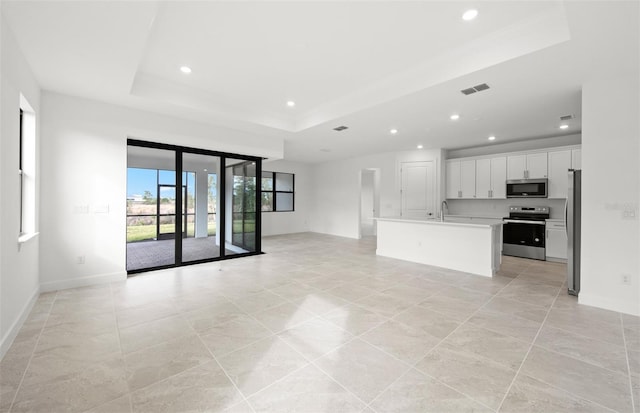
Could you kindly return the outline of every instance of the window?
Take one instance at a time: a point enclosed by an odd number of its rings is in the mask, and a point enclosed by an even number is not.
[[[289,173],[273,172],[263,171],[261,183],[262,199],[261,209],[263,212],[278,211],[294,211],[294,174]]]
[[[20,109],[19,114],[19,166],[20,188],[20,194],[19,198],[20,202],[20,214],[19,233],[20,235],[24,234],[24,221],[23,217],[24,201],[24,182],[23,159],[23,123],[24,113],[22,109]]]
[[[19,140],[18,161],[19,183],[19,241],[22,242],[26,241],[36,234],[36,124],[35,113],[22,94],[20,97],[19,124]]]

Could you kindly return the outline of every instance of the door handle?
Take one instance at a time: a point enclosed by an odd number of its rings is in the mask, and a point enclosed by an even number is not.
[[[565,221],[565,233],[567,236],[568,237],[568,198],[566,198],[565,201],[564,215]]]

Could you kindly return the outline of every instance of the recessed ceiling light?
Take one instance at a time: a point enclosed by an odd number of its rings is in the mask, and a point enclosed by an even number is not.
[[[492,141],[496,139],[496,137],[492,135],[493,136],[489,136],[488,139],[490,141]]]
[[[460,116],[459,114],[454,114],[450,116],[450,119],[453,120],[457,120],[461,117]]]
[[[392,134],[397,134],[398,132],[398,130],[396,129],[391,129],[390,132]]]
[[[558,128],[563,129],[568,129],[569,127],[569,125],[565,124],[563,124]]]
[[[423,149],[423,145],[422,144],[418,144],[417,147],[417,149]]]
[[[478,10],[474,9],[470,9],[466,11],[465,11],[463,15],[462,14],[462,19],[466,21],[470,21],[476,18],[478,14]]]
[[[189,74],[193,71],[192,70],[190,67],[186,66],[181,66],[180,69],[181,72],[185,74]]]
[[[293,101],[287,101],[286,104],[289,107],[293,107],[297,104]]]

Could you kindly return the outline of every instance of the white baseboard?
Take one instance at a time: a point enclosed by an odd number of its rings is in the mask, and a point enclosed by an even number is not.
[[[613,299],[596,295],[580,292],[578,296],[578,302],[581,304],[627,314],[638,316],[640,316],[640,303],[633,300],[627,300]]]
[[[45,292],[61,290],[82,287],[126,280],[128,274],[124,271],[118,271],[120,272],[109,273],[64,280],[55,281],[41,284],[40,287],[40,291]]]
[[[40,294],[40,289],[36,288],[31,297],[22,309],[18,318],[14,322],[10,328],[2,339],[0,343],[0,360],[2,359],[8,350],[11,346],[14,340],[34,306]]]

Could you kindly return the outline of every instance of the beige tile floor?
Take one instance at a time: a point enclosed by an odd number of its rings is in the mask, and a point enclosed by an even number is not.
[[[640,412],[640,318],[578,305],[565,291],[565,265],[505,257],[500,274],[492,279],[375,256],[375,239],[353,240],[315,234],[300,234],[265,238],[265,255],[137,275],[125,282],[42,294],[19,335],[0,364],[0,411],[75,412],[170,412],[193,411],[264,412],[456,412],[476,411],[533,412]]]

